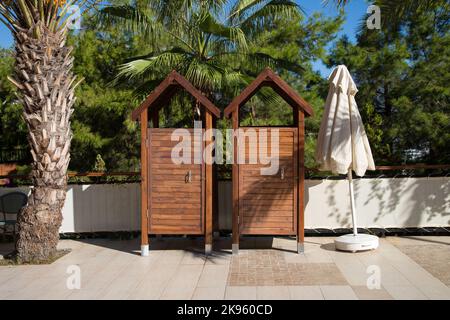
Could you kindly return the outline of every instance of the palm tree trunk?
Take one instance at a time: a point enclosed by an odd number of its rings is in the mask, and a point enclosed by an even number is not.
[[[75,79],[71,71],[72,67],[71,49],[65,45],[67,30],[55,32],[50,31],[42,25],[35,26],[42,32],[38,38],[32,35],[34,28],[16,33],[16,54],[15,77],[13,81],[19,89],[20,95],[24,109],[23,115],[28,128],[28,139],[33,159],[31,176],[33,183],[33,188],[27,205],[22,211],[18,219],[18,239],[16,244],[17,258],[23,262],[35,262],[48,260],[56,254],[59,237],[59,230],[62,220],[62,210],[66,196],[67,180],[67,170],[70,159],[69,149],[72,137],[69,120],[73,111]]]

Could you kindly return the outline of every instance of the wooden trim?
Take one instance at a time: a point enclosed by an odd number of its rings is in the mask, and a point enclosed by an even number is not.
[[[149,245],[148,232],[148,169],[148,156],[147,152],[148,126],[148,116],[147,112],[143,112],[140,114],[141,126],[141,245]]]
[[[239,245],[239,191],[239,167],[237,163],[238,149],[238,139],[235,134],[233,139],[233,153],[232,176],[232,244]],[[232,127],[236,135],[239,125],[239,121],[238,110],[235,110],[232,114]]]
[[[143,101],[139,107],[132,111],[131,118],[133,121],[138,120],[140,115],[144,110],[149,108],[152,104],[154,104],[159,97],[164,94],[167,90],[174,82],[173,76],[171,72],[156,88],[155,88],[147,98]]]
[[[289,105],[295,109],[303,110],[308,116],[312,116],[314,113],[312,107],[291,87],[274,72],[269,68],[267,68],[261,72],[253,82],[249,85],[236,97],[232,101],[226,108],[224,112],[225,117],[228,117],[242,106],[263,86],[268,86],[272,87],[274,91],[284,99]]]
[[[299,145],[298,140],[299,136],[298,131],[298,127],[294,128],[293,141],[293,174],[294,178],[292,184],[293,182],[293,196],[294,214],[293,229],[297,236],[298,232],[299,210],[299,198],[300,200],[298,188],[299,174]],[[294,112],[297,114],[300,112]]]
[[[205,207],[205,245],[212,244],[213,214],[213,177],[212,158],[212,154],[208,152],[208,154],[205,154],[206,159],[205,160],[205,182],[206,186],[205,188],[206,192]],[[211,130],[213,126],[213,119],[212,115],[209,110],[205,110],[205,133],[206,138],[205,145],[205,150],[208,145],[214,143]]]
[[[177,91],[177,88],[182,88],[193,96],[196,100],[217,117],[220,117],[221,112],[211,101],[198,90],[186,79],[177,72],[174,69],[150,94],[139,107],[134,110],[133,111],[131,116],[132,120],[137,120],[139,116],[144,110],[149,109],[153,114],[154,110],[159,111],[159,106],[163,103],[167,102]]]
[[[297,243],[304,245],[304,232],[305,210],[305,184],[304,171],[305,173],[304,156],[305,135],[304,128],[304,113],[300,110],[298,110],[298,127],[298,139],[297,143],[298,147],[298,184],[297,188],[298,196],[298,206],[297,229]]]
[[[147,153],[147,157],[148,161],[147,166],[148,168],[146,172],[147,172],[147,190],[148,188],[147,197],[147,209],[148,207],[147,216],[147,233],[149,234],[153,231],[151,230],[152,212],[153,214],[152,207],[152,177],[151,173],[152,167],[151,146],[152,140],[152,129],[148,127],[147,132],[147,141],[146,145]]]
[[[212,180],[213,186],[213,220],[212,218],[213,224],[213,235],[215,232],[219,232],[219,203],[218,199],[219,195],[218,190],[218,173],[216,161],[213,165],[213,182]],[[217,128],[217,118],[213,118],[213,128]],[[217,151],[215,151],[216,156],[217,155]]]
[[[206,235],[206,226],[207,222],[206,213],[206,165],[203,157],[205,146],[203,142],[203,136],[205,131],[203,126],[202,128],[201,141],[200,145],[201,151],[200,149],[201,157],[201,234]],[[206,236],[205,238],[206,241]]]

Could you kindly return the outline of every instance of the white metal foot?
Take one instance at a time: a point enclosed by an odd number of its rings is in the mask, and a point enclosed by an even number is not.
[[[297,253],[300,254],[304,253],[304,244],[302,243],[297,243]]]
[[[239,244],[232,244],[232,254],[234,255],[238,255],[239,253]]]
[[[212,245],[210,244],[205,244],[205,255],[211,255],[212,251]]]
[[[146,257],[149,256],[149,245],[141,245],[141,255],[142,257]]]

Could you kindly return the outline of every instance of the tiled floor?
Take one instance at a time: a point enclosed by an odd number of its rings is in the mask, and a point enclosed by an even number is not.
[[[200,299],[420,299],[450,299],[450,237],[416,237],[412,238],[389,238],[380,240],[380,248],[374,251],[354,254],[334,251],[333,238],[306,238],[305,254],[295,254],[296,242],[286,238],[247,238],[242,242],[239,256],[231,256],[229,239],[221,239],[212,255],[206,258],[203,254],[201,240],[161,238],[152,243],[149,257],[140,257],[138,240],[124,241],[99,239],[82,241],[65,240],[60,242],[61,248],[71,248],[72,252],[51,265],[0,267],[0,299]],[[76,274],[79,269],[81,289],[69,289],[68,284],[73,284]],[[0,254],[10,250],[5,244],[0,244]]]
[[[228,282],[228,286],[295,286],[326,285],[344,285],[348,283],[334,263],[315,263],[293,262],[287,262],[284,253],[276,250],[259,249],[243,251],[238,257],[233,257],[230,268]]]

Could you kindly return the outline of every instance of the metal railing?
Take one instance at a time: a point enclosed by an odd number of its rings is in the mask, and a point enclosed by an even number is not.
[[[409,164],[407,165],[377,166],[374,174],[368,171],[365,177],[370,178],[393,178],[419,176],[450,176],[450,164],[434,164],[430,165],[424,164]],[[68,172],[69,183],[81,183],[85,182],[100,183],[115,183],[138,182],[140,179],[140,171],[132,171],[128,172]],[[311,179],[326,179],[330,178],[339,179],[344,179],[345,177],[319,171],[317,168],[305,168],[305,177]],[[28,174],[12,174],[0,176],[0,179],[19,180],[24,180],[23,184],[31,178]],[[219,179],[223,181],[228,179]],[[387,174],[387,172],[391,172],[391,174]]]
[[[14,163],[26,161],[31,159],[31,155],[28,149],[18,148],[16,149],[0,149],[0,163]]]

